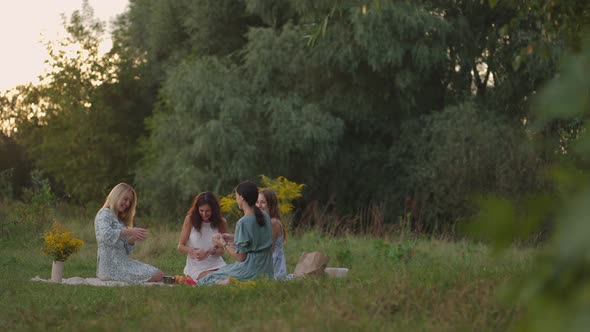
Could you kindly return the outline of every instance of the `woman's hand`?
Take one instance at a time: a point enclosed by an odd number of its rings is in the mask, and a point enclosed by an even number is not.
[[[223,233],[222,236],[225,241],[229,243],[233,243],[234,241],[234,234],[228,233]]]
[[[223,234],[217,233],[213,235],[211,240],[214,245],[218,247],[224,247],[224,246],[226,242],[223,238],[222,235]]]
[[[199,248],[190,248],[189,251],[189,257],[190,255],[191,259],[195,259],[200,261],[206,259],[208,256],[210,251]]]
[[[215,246],[213,247],[212,247],[207,250],[209,256],[210,255],[217,255],[217,248],[219,247]]]
[[[223,239],[216,239],[212,240],[212,241],[214,245],[215,246],[220,247],[224,247],[226,243]]]
[[[149,233],[146,229],[135,227],[127,230],[127,231],[130,236],[128,238],[134,242],[137,241],[142,241],[148,238]]]

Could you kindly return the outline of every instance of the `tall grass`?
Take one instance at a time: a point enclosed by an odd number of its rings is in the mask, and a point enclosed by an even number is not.
[[[321,251],[330,257],[329,265],[350,267],[349,277],[341,279],[315,278],[287,282],[259,281],[254,287],[242,288],[231,286],[192,287],[182,285],[145,287],[141,286],[115,287],[71,286],[29,281],[33,276],[49,279],[51,270],[51,259],[41,253],[42,242],[38,236],[22,227],[11,229],[10,235],[0,239],[0,330],[217,330],[232,331],[251,330],[274,331],[309,330],[363,330],[380,331],[391,330],[412,331],[423,330],[442,331],[475,330],[480,331],[505,330],[519,314],[519,309],[501,302],[497,295],[504,284],[523,274],[529,267],[530,250],[515,249],[500,257],[493,257],[486,246],[465,241],[451,243],[443,240],[433,240],[346,234],[335,238],[315,229],[292,235],[285,247],[288,271],[292,273],[302,252]],[[158,267],[168,275],[182,274],[185,257],[175,252],[180,226],[145,217],[138,221],[143,225],[148,225],[152,237],[139,245],[133,257]],[[55,216],[87,244],[65,263],[65,277],[94,277],[96,266],[96,246],[93,223],[94,211],[58,209]]]

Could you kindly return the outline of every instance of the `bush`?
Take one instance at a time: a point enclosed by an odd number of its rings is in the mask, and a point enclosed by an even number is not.
[[[294,182],[282,176],[273,179],[261,174],[261,188],[270,188],[276,192],[279,202],[279,208],[283,222],[288,230],[289,226],[289,217],[294,208],[293,201],[302,197],[302,190],[305,185]],[[225,216],[235,220],[239,219],[242,215],[239,210],[235,198],[235,193],[232,193],[220,198],[221,209]]]
[[[11,169],[7,169],[0,171],[0,199],[12,199],[13,197],[13,188],[12,181],[14,170],[13,168],[9,168]]]
[[[31,174],[33,184],[30,189],[25,189],[23,193],[23,201],[7,202],[7,217],[2,219],[4,236],[9,236],[11,232],[10,229],[14,227],[23,228],[27,231],[37,235],[41,234],[54,221],[54,210],[56,199],[53,193],[48,179],[44,177],[43,173],[39,171],[33,171]]]
[[[539,156],[526,136],[526,127],[519,123],[511,123],[494,113],[482,111],[469,102],[424,116],[419,120],[405,125],[401,143],[391,149],[390,165],[400,179],[399,182],[407,196],[393,198],[400,202],[405,199],[403,215],[411,215],[412,227],[430,232],[452,231],[458,222],[471,218],[477,210],[472,198],[483,193],[496,193],[511,197],[518,197],[524,193],[543,188],[546,182],[540,175],[545,163]]]

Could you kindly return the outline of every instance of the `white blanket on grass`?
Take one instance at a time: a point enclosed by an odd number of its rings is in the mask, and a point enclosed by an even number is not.
[[[43,279],[37,276],[33,278],[32,277],[31,281],[44,282],[60,284],[77,285],[105,286],[109,287],[120,286],[143,285],[141,286],[168,285],[161,282],[153,282],[135,283],[131,283],[116,281],[108,281],[102,280],[98,278],[87,278],[79,277],[63,278],[62,282],[58,283],[50,280],[51,279]]]

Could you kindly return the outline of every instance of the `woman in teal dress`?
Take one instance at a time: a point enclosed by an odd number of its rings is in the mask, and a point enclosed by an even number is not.
[[[274,277],[272,257],[272,227],[269,215],[261,210],[255,205],[258,198],[258,188],[253,182],[242,182],[236,188],[236,200],[239,208],[244,212],[244,216],[237,222],[234,235],[226,234],[217,234],[213,237],[213,241],[217,246],[224,247],[231,256],[235,258],[236,262],[225,266],[199,280],[198,285],[215,284],[228,284],[231,277],[244,281],[260,278],[267,278],[271,279]]]
[[[160,270],[152,266],[129,258],[128,255],[135,249],[135,243],[146,239],[148,235],[147,230],[133,226],[137,197],[132,187],[124,183],[120,183],[111,190],[103,206],[98,212],[95,218],[95,231],[98,248],[97,259],[97,277],[103,280],[110,280],[134,283],[160,281],[164,275]]]

